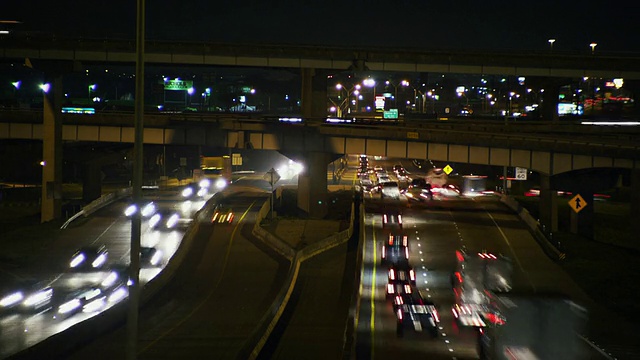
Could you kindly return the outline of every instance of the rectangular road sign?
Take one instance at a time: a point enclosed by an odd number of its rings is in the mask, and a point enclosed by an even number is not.
[[[525,168],[516,167],[515,170],[515,179],[518,180],[527,180],[527,169]]]
[[[242,164],[242,158],[241,154],[237,153],[232,153],[232,166],[241,166]]]

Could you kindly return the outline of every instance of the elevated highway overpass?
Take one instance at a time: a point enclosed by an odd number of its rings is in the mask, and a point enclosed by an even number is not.
[[[640,130],[636,127],[600,127],[582,125],[576,123],[537,122],[494,122],[443,121],[369,124],[356,122],[335,124],[307,119],[299,123],[281,122],[278,118],[236,115],[216,115],[212,116],[176,114],[168,115],[146,114],[144,140],[145,144],[172,145],[196,145],[225,148],[277,150],[290,155],[317,152],[336,154],[362,154],[402,158],[427,159],[485,165],[522,167],[548,175],[589,168],[610,167],[633,169],[640,167]],[[134,143],[133,113],[106,114],[91,115],[63,114],[62,141]],[[37,112],[0,112],[0,138],[43,140],[42,114]]]
[[[626,79],[640,79],[640,55],[631,53],[581,53],[553,51],[485,52],[457,50],[442,51],[424,50],[413,48],[349,47],[273,44],[239,44],[196,42],[156,41],[148,40],[145,46],[146,50],[145,61],[150,64],[266,67],[283,68],[308,68],[313,69],[421,72],[558,77],[622,77]],[[136,46],[134,39],[72,39],[28,36],[0,38],[0,59],[13,61],[28,58],[32,60],[81,62],[86,63],[134,63]]]
[[[327,207],[327,188],[326,167],[337,154],[362,154],[401,158],[429,159],[438,161],[507,167],[521,167],[537,172],[540,177],[540,223],[552,231],[557,230],[556,190],[560,189],[581,194],[586,203],[593,203],[593,193],[612,187],[611,180],[598,180],[593,171],[609,171],[607,178],[611,179],[611,169],[623,169],[631,173],[630,179],[633,194],[640,193],[640,135],[636,127],[615,128],[586,126],[572,123],[547,122],[534,123],[442,122],[398,123],[392,125],[349,123],[334,124],[307,118],[298,123],[279,122],[277,118],[254,118],[229,115],[208,118],[202,116],[190,117],[181,115],[172,116],[156,115],[145,115],[144,144],[205,146],[232,149],[276,150],[305,163],[305,172],[299,176],[299,191],[298,206],[313,217],[324,217]],[[134,144],[133,114],[103,114],[89,115],[67,114],[61,117],[59,141],[127,143]],[[46,140],[46,122],[37,121],[43,117],[38,114],[15,119],[16,113],[8,113],[0,123],[0,139]],[[582,211],[580,217],[584,236],[591,236],[593,229],[593,206]],[[56,163],[54,159],[45,155],[46,164]],[[632,216],[640,216],[640,210],[634,208]]]

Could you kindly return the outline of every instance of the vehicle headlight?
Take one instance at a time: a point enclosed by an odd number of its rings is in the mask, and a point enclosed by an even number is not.
[[[2,298],[0,301],[0,306],[4,307],[8,307],[13,305],[19,302],[23,299],[24,296],[22,292],[16,292]]]
[[[142,216],[146,217],[150,216],[155,213],[156,209],[155,205],[154,203],[150,203],[146,205],[145,205],[142,210]]]
[[[128,295],[128,291],[126,287],[122,286],[120,287],[119,287],[110,294],[108,298],[108,302],[111,303],[120,301]]]
[[[182,194],[183,197],[189,197],[193,195],[193,189],[190,187],[186,187],[188,188],[183,189]]]
[[[83,263],[86,257],[85,256],[83,253],[81,253],[73,257],[70,263],[70,267],[73,268],[77,267],[78,266]]]
[[[101,266],[106,262],[107,256],[105,253],[101,253],[92,263],[92,267],[96,268]]]
[[[174,214],[169,217],[166,222],[166,226],[167,228],[171,228],[175,227],[178,222],[179,218],[178,214]]]
[[[134,214],[137,210],[137,206],[134,204],[130,205],[125,209],[124,215],[128,217]]]
[[[158,223],[161,219],[161,215],[159,214],[154,214],[149,220],[149,226],[152,228],[154,228]]]
[[[38,291],[38,292],[28,297],[24,300],[23,305],[29,307],[38,305],[46,302],[51,299],[53,291],[52,289],[48,289],[46,290]]]
[[[215,184],[216,189],[220,190],[221,189],[225,188],[227,185],[227,181],[224,179],[218,179]]]
[[[69,301],[62,304],[58,307],[58,313],[63,314],[64,314],[68,313],[77,309],[81,306],[81,301],[78,299],[73,299]]]
[[[210,187],[211,183],[209,179],[205,178],[206,179],[202,179],[199,183],[199,187],[202,188],[206,188]]]
[[[111,272],[103,281],[101,284],[101,286],[105,287],[109,287],[113,285],[118,280],[118,276],[119,277],[117,272]]]
[[[158,251],[155,252],[150,261],[150,264],[154,266],[158,265],[160,262],[162,258],[162,252],[158,250]]]

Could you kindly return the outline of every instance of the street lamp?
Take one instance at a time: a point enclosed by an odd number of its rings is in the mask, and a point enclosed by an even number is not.
[[[91,99],[91,93],[96,91],[97,89],[97,84],[92,84],[88,86],[88,98]]]
[[[398,86],[402,86],[407,87],[409,86],[409,82],[407,80],[403,80],[398,84],[394,84],[391,82],[387,80],[384,84],[393,86],[394,90],[394,104],[396,107],[397,109],[397,90]]]
[[[350,113],[350,98],[352,94],[358,95],[361,88],[361,84],[356,84],[349,90],[343,84],[338,83],[335,87],[340,91],[344,90],[347,96],[342,100],[338,106],[339,113],[337,113],[338,117],[342,116],[344,111],[342,107],[346,108],[347,112]]]
[[[364,85],[373,89],[373,93],[372,98],[373,108],[375,108],[376,85],[376,81],[375,80],[371,78],[366,78],[368,79],[363,80],[363,85]]]
[[[43,83],[45,84],[40,84],[39,87],[44,93],[48,93],[50,89],[51,85],[48,83]]]
[[[548,41],[550,45],[550,51],[553,51],[553,47],[554,43],[556,40],[557,39],[549,39]]]
[[[588,46],[590,46],[592,54],[594,54],[595,50],[595,48],[598,44],[594,42],[593,42]]]

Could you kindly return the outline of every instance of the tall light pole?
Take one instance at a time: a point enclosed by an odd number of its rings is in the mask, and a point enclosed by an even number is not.
[[[352,94],[359,95],[359,90],[361,89],[361,85],[359,84],[355,84],[350,90],[348,89],[343,85],[339,83],[335,85],[336,89],[340,91],[344,90],[346,94],[346,96],[343,101],[341,101],[338,107],[339,107],[340,111],[338,115],[338,117],[342,117],[344,114],[344,112],[346,109],[347,113],[350,113],[350,98]],[[346,105],[344,110],[342,109],[344,104],[345,105]]]
[[[553,47],[554,43],[556,40],[557,39],[552,39],[554,38],[548,40],[548,41],[550,45],[550,49],[551,53],[553,51]]]
[[[92,84],[88,86],[88,98],[91,99],[91,93],[96,91],[97,89],[97,84]]]
[[[363,81],[363,85],[364,85],[373,89],[372,102],[373,109],[375,109],[376,83],[376,81],[372,78],[368,78],[364,80]]]
[[[133,360],[137,359],[138,325],[138,315],[140,295],[139,277],[140,265],[141,212],[142,198],[143,165],[144,103],[144,73],[145,31],[145,13],[146,9],[145,0],[137,0],[136,45],[135,101],[134,134],[134,155],[133,186],[132,193],[133,201],[138,210],[132,215],[130,253],[130,274],[131,284],[129,288],[129,302],[127,322],[127,332],[126,359]]]
[[[595,49],[598,44],[594,42],[590,43],[589,46],[590,46],[592,55],[594,54],[595,50]]]

